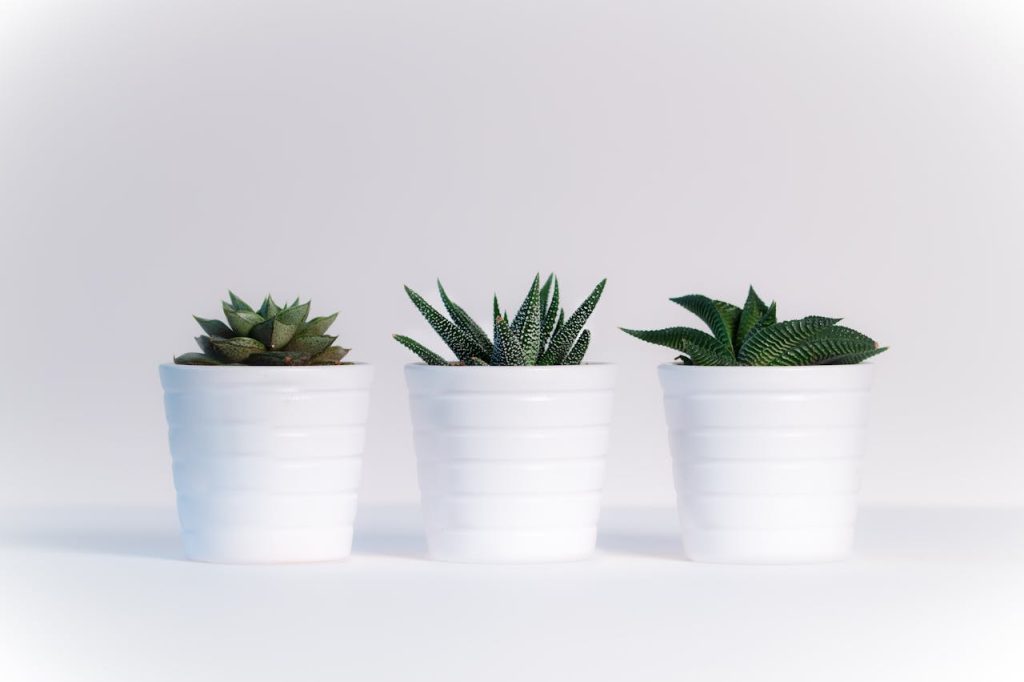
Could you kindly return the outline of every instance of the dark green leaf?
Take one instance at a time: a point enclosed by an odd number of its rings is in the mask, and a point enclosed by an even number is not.
[[[228,291],[232,306],[237,312],[254,312],[251,306],[250,306],[244,301],[233,293],[234,292]]]
[[[405,290],[414,304],[432,327],[455,354],[460,361],[464,362],[476,354],[476,344],[472,337],[450,321],[435,309],[416,292],[406,286]]]
[[[412,351],[422,359],[428,365],[446,366],[449,364],[444,358],[423,346],[423,345],[406,336],[396,334],[392,336],[397,341]]]
[[[294,336],[297,329],[295,325],[284,323],[280,316],[269,319],[254,326],[250,332],[250,336],[256,339],[266,346],[268,350],[276,351],[284,349]]]
[[[261,366],[293,366],[308,365],[310,360],[310,356],[304,353],[292,351],[280,351],[269,351],[251,354],[246,360],[246,364]]]
[[[296,327],[300,327],[306,320],[309,314],[310,308],[310,303],[308,300],[306,303],[296,306],[292,306],[282,310],[278,313],[277,317],[282,323]]]
[[[252,354],[266,350],[264,344],[257,340],[249,337],[240,336],[229,339],[215,339],[211,338],[211,342],[215,349],[219,357],[228,362],[242,362]]]
[[[297,336],[315,336],[324,335],[337,318],[338,312],[328,316],[317,317],[305,323],[297,334]]]
[[[836,324],[840,318],[807,317],[799,320],[792,320],[761,327],[751,332],[748,338],[742,345],[738,358],[743,365],[774,365],[781,356],[802,343],[820,335],[822,331]]]
[[[444,289],[439,279],[437,283],[441,298],[453,322],[458,326],[474,341],[476,348],[476,354],[480,357],[489,358],[493,351],[493,344],[486,334],[465,310],[451,300]]]
[[[225,304],[224,311],[225,315],[231,327],[236,334],[240,336],[247,336],[255,325],[264,321],[264,318],[257,313],[252,311],[237,311]]]
[[[536,363],[540,348],[541,320],[540,286],[539,275],[536,275],[526,297],[516,315],[511,326],[512,333],[517,336],[523,349],[525,364],[531,365]]]
[[[667,347],[684,353],[692,360],[692,364],[707,366],[732,365],[736,363],[730,353],[718,339],[702,331],[686,327],[674,327],[670,328],[651,330],[643,330],[621,329],[626,333],[650,343]]]
[[[497,316],[495,320],[495,333],[494,356],[491,361],[491,365],[521,366],[526,364],[524,352],[518,337],[513,333],[505,316]]]
[[[714,335],[728,351],[731,356],[735,357],[734,340],[741,313],[740,309],[726,302],[713,300],[703,295],[694,294],[669,299],[693,313],[708,325]]]
[[[320,354],[333,344],[337,340],[338,336],[320,335],[318,336],[307,336],[295,337],[285,346],[284,350],[304,353],[313,356]]]
[[[206,333],[211,336],[216,336],[224,338],[228,338],[235,335],[234,331],[226,324],[219,320],[201,318],[197,316],[193,316],[194,318]]]
[[[337,346],[331,346],[311,359],[309,364],[316,365],[333,365],[340,364],[342,359],[347,355],[350,349]]]
[[[206,355],[202,353],[190,352],[181,355],[174,358],[174,363],[182,365],[221,365],[223,363],[217,359]]]
[[[576,339],[599,300],[607,281],[603,279],[572,315],[565,322],[553,337],[550,344],[536,364],[547,365],[553,365],[562,364],[570,351]]]
[[[589,345],[591,337],[591,331],[584,329],[579,338],[567,357],[564,363],[566,365],[577,365],[581,364]]]

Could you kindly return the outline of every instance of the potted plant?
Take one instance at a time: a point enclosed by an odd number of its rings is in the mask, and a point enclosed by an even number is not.
[[[743,308],[696,294],[671,299],[701,319],[713,333],[685,327],[624,331],[640,339],[679,351],[677,362],[660,365],[659,372],[664,395],[684,549],[691,560],[730,563],[790,563],[836,560],[848,554],[852,544],[862,448],[872,367],[861,362],[886,350],[863,334],[838,324],[839,318],[811,317],[778,323],[775,303],[766,306],[751,287]]]
[[[583,363],[591,333],[583,328],[601,295],[606,282],[602,280],[568,319],[560,306],[559,282],[551,275],[542,286],[537,275],[513,319],[493,300],[493,337],[489,337],[460,306],[452,301],[438,281],[439,293],[450,320],[407,286],[407,295],[458,359],[452,363],[407,336],[394,337],[424,361],[406,366],[426,535],[431,556],[440,560],[466,562],[536,562],[580,559],[593,553],[609,431],[615,369],[612,365]]]
[[[234,563],[272,563],[344,559],[350,552],[372,373],[371,366],[342,362],[349,349],[334,345],[337,337],[326,333],[338,314],[309,319],[310,302],[278,306],[269,295],[256,310],[232,293],[222,306],[227,322],[195,317],[205,334],[195,338],[202,352],[187,353],[160,367],[169,432],[178,510],[186,555],[194,560]]]

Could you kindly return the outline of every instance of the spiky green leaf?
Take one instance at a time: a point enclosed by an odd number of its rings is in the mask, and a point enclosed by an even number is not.
[[[237,312],[254,312],[253,308],[243,300],[232,292],[229,290],[229,297],[231,301],[231,305]]]
[[[741,312],[739,308],[726,302],[713,300],[703,295],[693,294],[670,299],[699,317],[711,330],[714,335],[733,357],[735,357],[734,341]]]
[[[740,347],[750,331],[751,331],[768,309],[768,307],[759,297],[752,286],[750,286],[747,297],[738,322],[737,329],[734,339],[734,349],[738,353]]]
[[[590,343],[591,335],[589,330],[584,329],[579,338],[566,358],[564,365],[577,365],[581,364]]]
[[[569,353],[577,337],[599,301],[607,280],[603,279],[577,309],[553,336],[551,342],[537,363],[543,365],[552,365],[561,364]]]
[[[223,338],[229,338],[235,335],[235,332],[226,324],[220,320],[201,318],[197,316],[193,316],[202,329],[210,336],[215,336]]]
[[[281,310],[277,315],[277,319],[283,323],[298,328],[304,324],[308,316],[310,309],[310,303],[308,300],[306,303],[289,307]]]
[[[265,318],[276,316],[282,308],[273,301],[272,296],[267,295],[264,300],[258,311],[259,314]]]
[[[313,318],[304,324],[297,333],[296,336],[317,336],[324,335],[335,321],[339,313],[335,313],[331,315]]]
[[[512,332],[518,337],[523,349],[525,364],[531,365],[536,363],[540,348],[541,327],[540,276],[536,275],[525,299],[519,309],[511,325]]]
[[[405,290],[414,304],[432,327],[449,347],[460,361],[464,362],[476,354],[476,345],[472,337],[446,318],[417,293],[406,285]]]
[[[524,350],[519,339],[512,330],[505,316],[497,316],[495,320],[495,333],[494,356],[491,360],[491,365],[521,366],[526,364]]]
[[[692,360],[693,364],[718,366],[736,364],[731,354],[718,339],[702,331],[686,327],[673,327],[664,329],[646,330],[621,329],[626,333],[647,342],[667,347],[684,353]]]
[[[476,345],[476,353],[479,357],[490,358],[493,351],[493,344],[487,335],[465,310],[451,300],[439,280],[437,281],[438,289],[444,305],[454,323],[470,336]]]
[[[254,311],[236,310],[225,305],[224,310],[225,315],[232,330],[239,336],[248,336],[254,326],[263,322],[264,318]]]
[[[404,335],[394,334],[393,338],[421,358],[427,365],[447,366],[449,363],[444,358],[430,350],[418,342]]]
[[[741,347],[738,358],[743,365],[773,365],[783,354],[804,342],[819,335],[823,330],[836,324],[840,318],[807,317],[802,319],[787,321],[762,327],[752,332]]]
[[[203,335],[195,338],[195,341],[203,353],[214,358],[216,355],[216,351],[209,336]],[[224,337],[215,337],[219,339]]]
[[[558,280],[552,276],[553,280],[551,291],[551,296],[550,301],[546,303],[541,331],[540,346],[540,354],[542,355],[547,348],[556,330],[556,326],[560,327],[561,322],[564,322],[564,312],[560,308],[560,297]]]

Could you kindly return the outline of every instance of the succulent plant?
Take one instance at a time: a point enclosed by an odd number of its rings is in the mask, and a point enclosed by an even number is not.
[[[196,365],[339,365],[349,349],[333,345],[338,337],[325,334],[338,314],[308,319],[311,302],[300,304],[298,299],[289,305],[279,306],[268,294],[257,311],[233,293],[229,292],[230,302],[223,302],[223,310],[227,323],[215,319],[195,318],[205,333],[195,339],[202,352],[190,352],[174,358],[175,364]]]
[[[775,301],[766,306],[751,286],[743,308],[700,295],[688,295],[670,299],[699,317],[711,330],[712,334],[688,327],[675,327],[653,330],[622,329],[627,333],[648,342],[683,352],[676,359],[684,364],[707,365],[789,366],[798,365],[856,364],[886,350],[864,334],[838,324],[841,318],[811,316],[796,320],[777,322]]]
[[[568,365],[581,364],[591,338],[590,331],[583,328],[603,292],[607,280],[600,282],[574,313],[567,318],[560,304],[558,279],[551,274],[542,286],[537,274],[526,297],[511,322],[507,312],[501,312],[497,297],[493,297],[493,336],[489,338],[483,330],[464,310],[450,299],[439,280],[438,287],[441,299],[451,319],[447,318],[408,286],[404,288],[414,304],[456,356],[457,361],[450,362],[407,336],[393,335],[397,341],[411,350],[429,365],[523,366],[530,365]]]

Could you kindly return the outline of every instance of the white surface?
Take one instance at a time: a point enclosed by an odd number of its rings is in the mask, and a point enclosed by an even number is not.
[[[851,550],[874,364],[803,367],[700,367],[665,363],[658,368],[663,389],[684,549],[694,561],[779,564],[834,560],[846,556]]]
[[[570,560],[584,558],[594,551],[603,484],[617,368],[607,364],[531,367],[433,367],[418,363],[406,365],[422,504],[429,551],[434,558],[451,561],[503,563]]]
[[[183,528],[186,555],[196,560],[235,563],[265,563],[341,559],[350,553],[360,480],[373,367],[359,364],[337,367],[221,367],[160,365],[179,517]]]
[[[409,503],[418,497],[402,366],[414,357],[389,336],[397,332],[440,346],[401,288],[407,283],[435,302],[434,277],[478,320],[487,320],[493,291],[507,304],[523,299],[535,271],[558,272],[568,308],[606,275],[609,283],[593,316],[590,359],[620,365],[605,498],[615,504],[674,504],[668,446],[655,367],[673,354],[630,338],[616,328],[700,323],[667,298],[696,291],[739,302],[750,283],[779,303],[780,316],[835,315],[893,348],[879,357],[862,494],[873,504],[1024,504],[1023,363],[1013,361],[1013,340],[1024,337],[1024,315],[1014,315],[1024,249],[1024,3],[1007,0],[720,0],[514,0],[331,0],[219,2],[196,0],[0,0],[0,282],[8,328],[0,340],[0,503],[170,504],[171,482],[155,365],[194,347],[194,315],[215,316],[228,287],[248,298],[310,296],[318,315],[341,310],[334,328],[353,359],[377,366],[362,489],[366,501]]]
[[[414,508],[360,509],[353,556],[346,563],[282,566],[225,566],[184,561],[172,509],[106,508],[50,510],[6,509],[0,518],[0,677],[7,682],[158,682],[251,680],[360,681],[430,679],[473,682],[574,679],[600,681],[688,679],[703,682],[750,680],[810,682],[1017,680],[1024,678],[1024,509],[869,508],[863,513],[855,558],[845,563],[784,567],[719,566],[682,561],[674,509],[608,510],[603,517],[598,556],[578,563],[510,566],[475,566],[427,561],[418,514]]]

